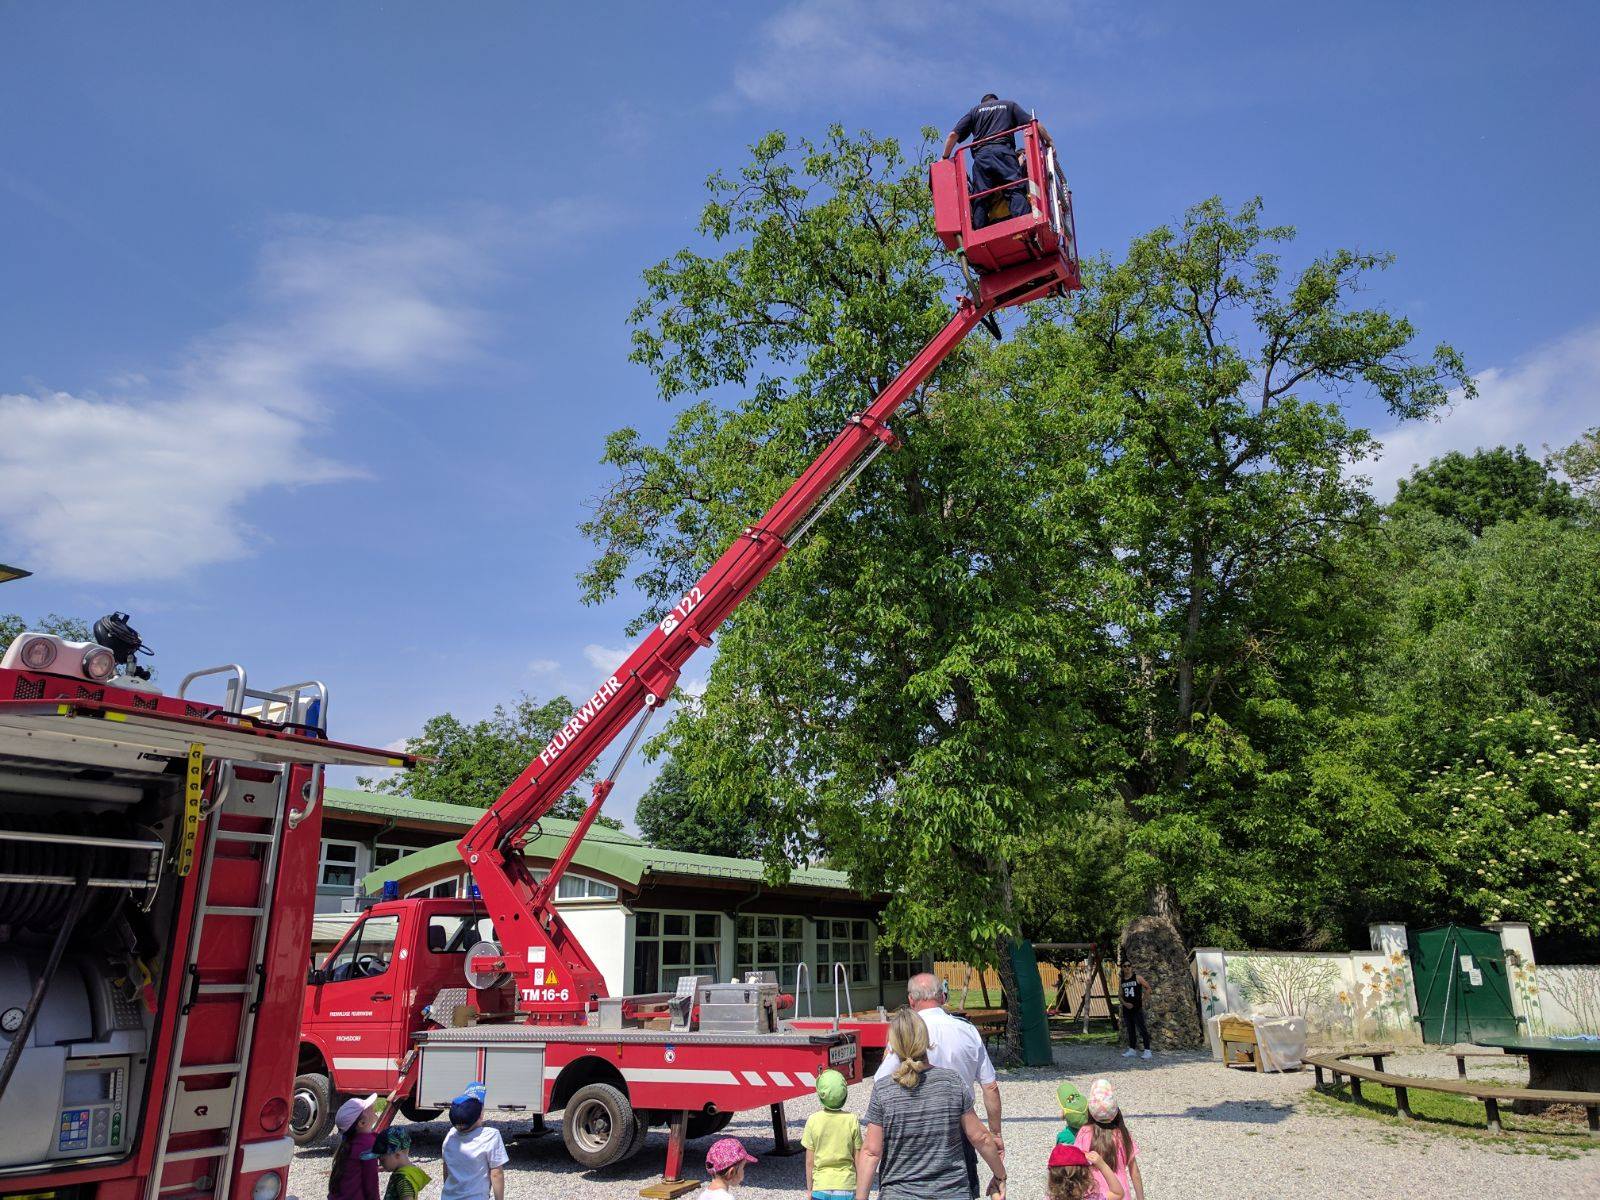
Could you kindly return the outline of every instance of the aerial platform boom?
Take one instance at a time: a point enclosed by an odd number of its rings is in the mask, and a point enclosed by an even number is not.
[[[872,403],[849,422],[756,523],[751,524],[655,626],[461,840],[459,847],[485,902],[499,942],[498,955],[474,957],[473,970],[491,976],[510,974],[516,985],[518,1009],[533,1023],[582,1024],[594,1002],[608,994],[601,973],[559,917],[553,902],[562,875],[609,793],[622,762],[641,738],[645,721],[669,699],[686,663],[778,563],[831,502],[884,448],[898,443],[887,422],[976,326],[996,310],[1080,287],[1069,196],[1035,122],[1011,132],[1023,138],[1019,157],[1029,173],[1015,185],[1028,187],[1028,213],[975,228],[973,204],[959,158],[934,164],[932,175],[937,228],[945,242],[962,252],[972,294],[960,298],[949,321]],[[558,859],[540,880],[523,860],[519,841],[631,723],[632,728],[615,768],[594,785],[591,799]]]

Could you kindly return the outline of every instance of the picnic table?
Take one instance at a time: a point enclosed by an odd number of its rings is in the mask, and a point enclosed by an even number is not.
[[[1600,1038],[1511,1035],[1477,1037],[1477,1044],[1496,1047],[1526,1057],[1529,1062],[1529,1088],[1571,1091],[1600,1092]]]

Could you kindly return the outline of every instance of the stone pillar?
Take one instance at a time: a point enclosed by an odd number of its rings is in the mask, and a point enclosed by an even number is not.
[[[1545,1025],[1539,998],[1539,992],[1530,927],[1525,922],[1490,922],[1486,927],[1498,934],[1504,956],[1513,1010],[1524,1033],[1539,1033],[1544,1031]]]
[[[1369,925],[1369,936],[1372,949],[1384,954],[1394,968],[1404,965],[1407,984],[1406,995],[1409,1015],[1415,1024],[1420,1012],[1413,974],[1410,968],[1408,931],[1404,924],[1380,922]],[[1393,957],[1398,954],[1401,958],[1401,962],[1395,962]]]
[[[1136,918],[1126,926],[1122,940],[1122,954],[1149,983],[1149,992],[1145,1002],[1145,1013],[1154,1048],[1161,1050],[1194,1050],[1206,1045],[1200,1022],[1195,984],[1190,970],[1189,957],[1175,923],[1167,916],[1152,913]]]

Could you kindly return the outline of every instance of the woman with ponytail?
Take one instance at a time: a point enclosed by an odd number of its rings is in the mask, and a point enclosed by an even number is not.
[[[974,1112],[971,1091],[956,1071],[929,1065],[927,1025],[911,1008],[900,1008],[889,1025],[889,1047],[900,1063],[890,1076],[876,1081],[866,1115],[864,1145],[857,1173],[856,1200],[867,1200],[875,1175],[879,1183],[881,1200],[956,1200],[970,1195],[962,1143],[969,1142],[994,1173],[988,1192],[1004,1200],[1006,1172],[995,1141]]]

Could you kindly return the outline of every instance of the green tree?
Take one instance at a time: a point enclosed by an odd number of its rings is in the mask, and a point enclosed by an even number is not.
[[[1460,759],[1430,771],[1425,793],[1438,812],[1438,855],[1445,881],[1443,900],[1449,914],[1469,913],[1484,921],[1523,920],[1539,935],[1554,930],[1589,937],[1600,935],[1600,747],[1594,739],[1581,740],[1543,712],[1524,710],[1483,719],[1469,734],[1469,746]]]
[[[1348,616],[1342,605],[1311,609],[1305,599],[1341,588],[1339,546],[1371,520],[1372,506],[1348,468],[1371,454],[1373,439],[1346,419],[1341,398],[1355,387],[1369,392],[1396,418],[1424,417],[1444,403],[1452,387],[1473,390],[1461,360],[1448,345],[1417,357],[1411,323],[1393,313],[1353,305],[1365,275],[1389,264],[1386,256],[1334,250],[1288,276],[1277,255],[1294,230],[1261,225],[1259,201],[1232,211],[1214,199],[1190,209],[1180,229],[1162,228],[1135,240],[1122,262],[1094,264],[1067,321],[1038,315],[1000,356],[1013,358],[1011,395],[1040,387],[1077,412],[1060,449],[1085,463],[1075,501],[1095,512],[1094,577],[1103,592],[1108,652],[1117,660],[1116,686],[1101,702],[1117,725],[1123,763],[1115,784],[1134,823],[1126,867],[1143,892],[1145,912],[1124,934],[1133,957],[1160,958],[1170,987],[1151,975],[1154,1024],[1179,1041],[1197,1038],[1174,918],[1183,914],[1191,932],[1233,925],[1252,889],[1278,890],[1306,868],[1290,836],[1328,833],[1282,782],[1301,769],[1304,725],[1338,714],[1317,658]],[[1275,812],[1260,801],[1274,791],[1290,808]],[[1276,927],[1299,915],[1291,902]]]
[[[676,757],[669,757],[637,803],[635,819],[645,840],[653,846],[692,853],[748,858],[759,855],[758,826],[749,813],[729,811],[712,799],[697,796],[692,787],[688,771]]]
[[[29,630],[50,634],[74,641],[93,641],[90,623],[77,618],[52,613],[30,623],[17,613],[0,613],[0,652],[22,633]]]
[[[489,717],[468,724],[448,712],[428,719],[418,737],[407,739],[406,750],[421,757],[417,767],[384,780],[358,779],[358,784],[371,791],[425,801],[489,808],[575,711],[569,699],[559,696],[544,702],[522,693],[510,708],[498,704]],[[586,798],[571,787],[551,811],[553,816],[576,819],[585,808]],[[597,821],[612,828],[620,828],[620,822],[602,815]],[[595,776],[592,768],[581,777],[588,781]]]
[[[896,420],[905,448],[878,461],[725,626],[702,703],[678,714],[661,743],[728,812],[760,815],[762,849],[775,876],[794,862],[830,861],[864,889],[891,894],[885,929],[898,944],[971,956],[1009,969],[1000,947],[1020,927],[1010,884],[1010,860],[1084,794],[1060,778],[1065,768],[1091,776],[1095,718],[1078,704],[1082,676],[1100,671],[1093,620],[1062,591],[1087,536],[1070,509],[1056,503],[1058,460],[1037,448],[1058,418],[1038,396],[998,404],[973,375],[985,353],[969,345]],[[657,448],[628,428],[611,437],[605,459],[620,475],[587,530],[601,551],[584,580],[591,599],[607,597],[630,570],[652,620],[768,505],[844,422],[867,404],[948,318],[951,264],[934,252],[923,161],[907,161],[896,142],[834,131],[818,144],[769,135],[734,180],[714,176],[701,228],[718,252],[684,251],[646,272],[646,294],[635,313],[635,358],[653,370],[663,396],[737,386],[747,397],[736,409],[693,402]]]
[[[1588,430],[1571,444],[1547,455],[1546,465],[1559,470],[1568,477],[1574,490],[1592,501],[1600,501],[1600,425]]]
[[[1552,478],[1545,464],[1530,457],[1520,444],[1513,449],[1502,446],[1477,450],[1470,456],[1453,451],[1415,470],[1409,478],[1400,480],[1390,510],[1398,514],[1426,511],[1457,523],[1478,537],[1494,523],[1530,516],[1559,519],[1576,518],[1582,507],[1567,483]]]

